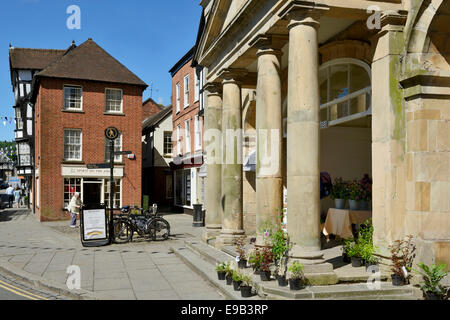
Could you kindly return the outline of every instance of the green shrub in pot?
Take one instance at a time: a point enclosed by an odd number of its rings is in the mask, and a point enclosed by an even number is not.
[[[420,286],[422,291],[424,295],[427,300],[442,300],[448,298],[448,288],[441,285],[441,281],[449,274],[444,270],[448,267],[444,264],[438,265],[431,264],[433,265],[428,266],[421,262],[417,264],[420,270],[413,270],[422,276],[423,283]]]

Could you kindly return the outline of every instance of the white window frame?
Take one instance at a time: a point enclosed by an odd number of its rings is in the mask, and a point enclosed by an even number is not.
[[[195,117],[195,124],[194,122],[195,130],[195,139],[194,137],[195,143],[195,151],[201,150],[202,146],[201,135],[201,124],[200,117],[201,116],[197,115]]]
[[[190,153],[191,153],[191,137],[190,132],[191,134],[190,125],[190,119],[186,120],[185,121],[185,154]]]
[[[180,83],[179,81],[176,85],[176,113],[179,113],[180,111]]]
[[[183,85],[184,83],[184,108],[190,107],[189,106],[189,97],[190,93],[189,89],[190,75],[186,75],[184,78]]]
[[[115,147],[114,145],[115,151],[115,152],[119,151],[123,151],[123,137],[122,132],[119,132],[119,135],[115,141]],[[106,153],[109,152],[109,144],[110,140],[109,140],[105,137],[105,160],[108,164],[110,160],[110,156]],[[114,163],[120,163],[123,161],[122,156],[123,155],[115,155],[114,158]],[[118,144],[117,143],[119,140],[120,147],[117,151],[117,148]]]
[[[122,89],[114,88],[105,88],[105,112],[108,113],[123,113],[123,91]],[[108,90],[111,91],[120,91],[121,98],[120,105],[120,110],[108,110]]]
[[[163,134],[163,154],[165,157],[172,156],[173,152],[173,148],[172,133],[171,131],[164,131]],[[166,153],[166,137],[170,137],[170,148],[171,152],[170,153]]]
[[[74,85],[66,84],[63,87],[63,100],[64,98],[63,105],[63,110],[68,111],[83,111],[83,87],[78,85]],[[80,108],[76,108],[66,107],[66,100],[67,102],[66,95],[66,88],[70,88],[79,89],[80,91]]]
[[[181,154],[181,128],[179,124],[177,127],[177,156]]]
[[[83,141],[82,130],[80,129],[72,129],[67,128],[63,129],[63,153],[64,151],[63,159],[66,161],[82,161],[83,157],[82,153],[83,147]],[[77,158],[66,158],[66,144],[65,140],[66,136],[66,131],[76,131],[80,133],[80,156],[77,160]]]
[[[195,70],[194,74],[195,84],[195,96],[194,102],[198,102],[200,97],[200,78]]]

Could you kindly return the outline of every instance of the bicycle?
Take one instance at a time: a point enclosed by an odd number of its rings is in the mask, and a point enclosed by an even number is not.
[[[137,232],[141,237],[154,240],[152,241],[160,241],[167,240],[170,235],[170,225],[168,221],[164,219],[161,215],[157,213],[157,210],[143,210],[142,208],[126,206],[121,208],[121,213],[114,218],[114,227],[115,243],[125,243],[133,240],[134,233]]]

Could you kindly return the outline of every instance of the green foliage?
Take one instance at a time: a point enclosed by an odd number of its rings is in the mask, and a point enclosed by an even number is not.
[[[303,278],[304,274],[303,273],[304,267],[300,262],[296,261],[294,261],[290,267],[288,269],[291,274],[291,279],[299,279]]]
[[[352,238],[348,238],[350,239],[344,239],[343,242],[343,252],[347,254],[348,255],[349,250],[352,248],[355,242],[356,241]]]
[[[246,274],[241,274],[241,282],[242,280],[241,286],[252,286],[252,281],[250,276]]]
[[[334,181],[331,192],[331,198],[334,199],[347,199],[349,198],[348,189],[348,182],[344,181],[342,178],[336,178]]]
[[[249,256],[248,263],[253,266],[253,270],[260,270],[261,265],[264,259],[264,256],[262,251],[260,248],[256,248]]]
[[[444,270],[448,267],[444,264],[438,266],[433,264],[429,266],[425,265],[424,263],[420,262],[418,266],[421,270],[414,270],[422,276],[424,283],[420,285],[422,290],[424,293],[434,293],[442,296],[446,295],[447,289],[443,286],[439,283],[449,274]]]
[[[236,250],[239,256],[240,260],[244,260],[246,258],[245,245],[246,236],[241,236],[243,237],[239,237],[236,242]]]
[[[274,255],[271,248],[269,246],[265,246],[262,250],[262,258],[260,266],[260,271],[266,272],[270,272],[270,266],[274,261]]]
[[[225,262],[221,262],[223,263],[218,263],[216,266],[216,271],[219,272],[224,272],[226,271],[227,263]]]
[[[279,227],[278,230],[271,235],[272,247],[273,259],[277,262],[281,260],[286,254],[289,249],[290,249],[289,238],[281,227]]]
[[[232,276],[232,280],[235,282],[241,282],[242,280],[242,274],[237,270],[233,270]]]
[[[225,271],[227,276],[232,276],[233,272],[233,269],[230,262],[227,262],[225,268],[225,270],[223,271]]]

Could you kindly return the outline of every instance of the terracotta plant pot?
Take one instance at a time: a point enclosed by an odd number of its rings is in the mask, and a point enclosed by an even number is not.
[[[221,280],[225,280],[226,272],[219,272],[218,270],[217,275],[218,273],[218,279]]]
[[[240,287],[241,281],[237,282],[233,281],[233,287],[235,291],[239,291],[240,289]]]
[[[392,283],[394,286],[401,286],[405,285],[405,280],[404,276],[396,274],[393,274],[391,275]]]
[[[351,258],[352,266],[353,267],[361,267],[362,265],[362,259],[357,257],[353,257]]]
[[[302,283],[301,279],[289,279],[290,290],[300,290],[302,287]]]
[[[252,297],[252,287],[250,286],[242,286],[240,287],[241,295],[242,297],[247,298]]]
[[[270,277],[271,275],[270,271],[260,271],[260,277],[262,281],[270,281]]]

